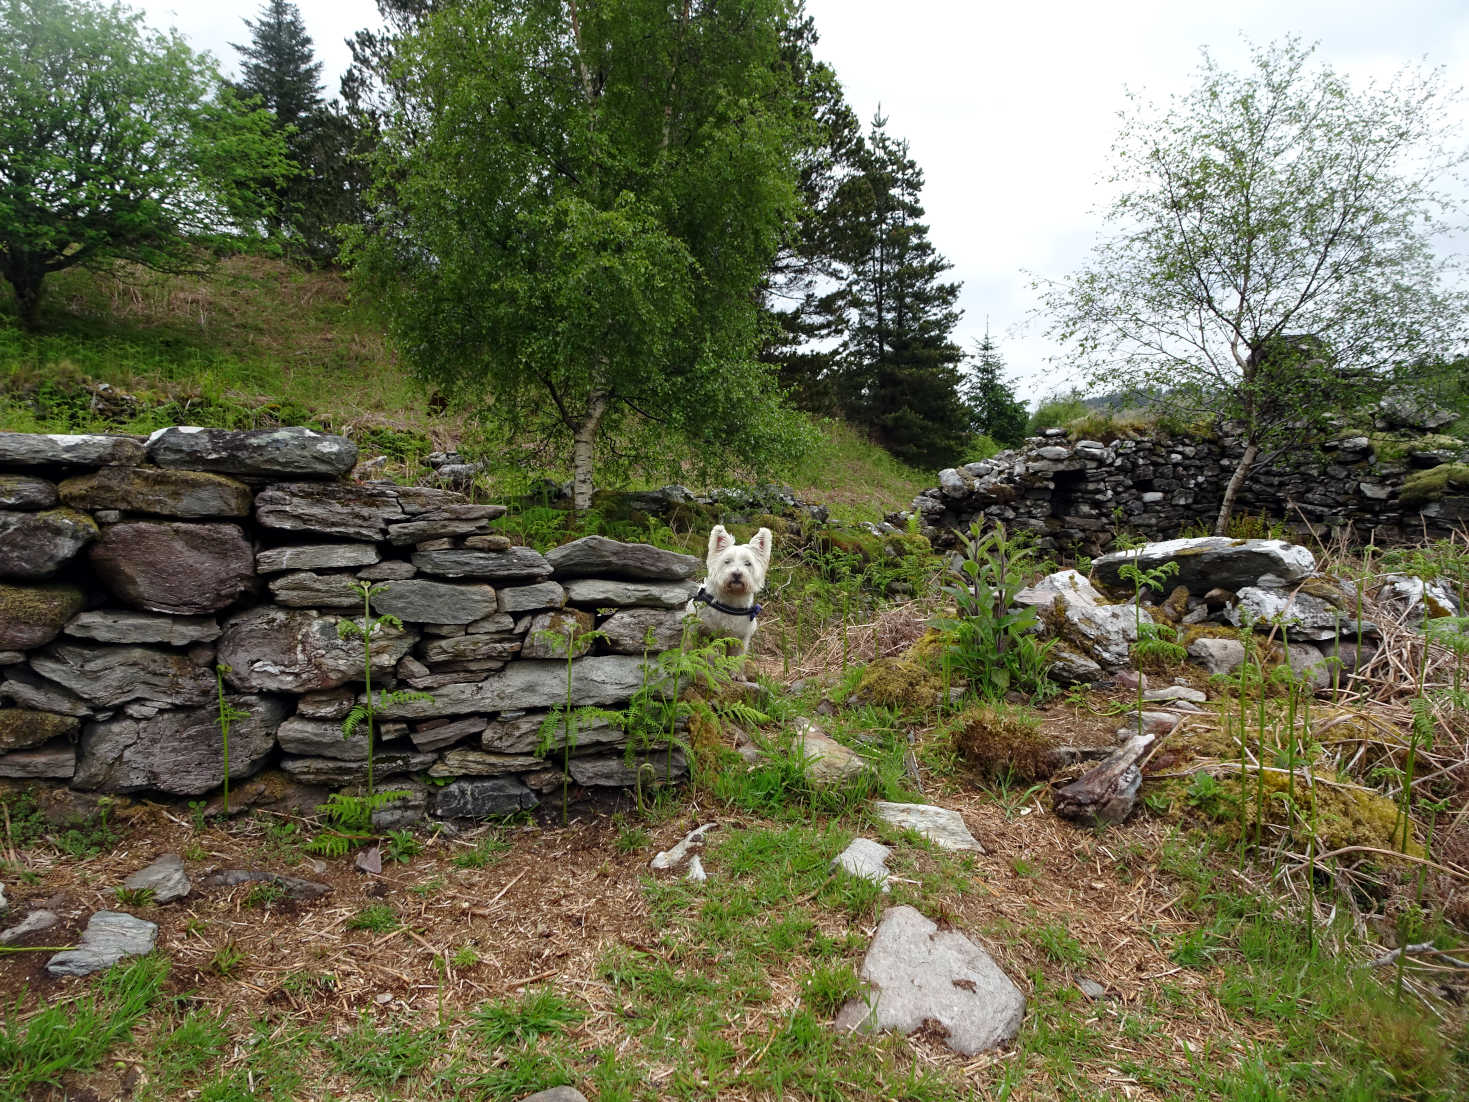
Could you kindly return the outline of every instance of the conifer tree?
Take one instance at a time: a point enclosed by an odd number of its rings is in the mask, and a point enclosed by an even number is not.
[[[1028,419],[1028,411],[1025,403],[1015,397],[1012,387],[1004,376],[1004,361],[986,328],[984,339],[977,343],[962,390],[964,400],[970,411],[972,431],[987,435],[995,442],[1013,448],[1023,442]]]

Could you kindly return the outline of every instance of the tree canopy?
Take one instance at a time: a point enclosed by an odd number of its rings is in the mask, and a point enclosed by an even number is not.
[[[35,324],[45,276],[75,265],[100,266],[121,259],[168,271],[197,264],[199,246],[226,240],[258,220],[270,201],[255,185],[289,172],[282,142],[272,129],[269,113],[240,110],[207,56],[194,53],[176,34],[147,30],[140,15],[120,5],[106,7],[80,0],[0,0],[0,271],[13,288],[22,324]]]
[[[575,506],[588,507],[595,463],[624,454],[704,472],[793,455],[807,438],[778,401],[768,369],[756,362],[759,283],[797,212],[796,154],[803,137],[781,53],[781,34],[790,10],[783,0],[663,3],[658,0],[478,0],[433,11],[393,45],[394,103],[375,156],[377,188],[369,226],[352,245],[359,278],[383,309],[396,344],[413,371],[452,392],[475,398],[500,430],[573,445]]]
[[[1296,445],[1353,390],[1386,378],[1391,368],[1427,352],[1462,346],[1465,296],[1451,287],[1450,264],[1432,245],[1452,205],[1435,185],[1465,157],[1449,139],[1444,114],[1448,99],[1437,74],[1406,70],[1385,85],[1359,88],[1311,57],[1315,49],[1293,40],[1253,49],[1246,73],[1225,72],[1206,51],[1196,86],[1160,111],[1135,96],[1114,148],[1116,197],[1108,214],[1109,229],[1082,270],[1048,289],[1045,300],[1058,335],[1099,386],[1152,392],[1176,415],[1216,420],[1246,445],[1218,517],[1221,532],[1250,465],[1280,447]]]

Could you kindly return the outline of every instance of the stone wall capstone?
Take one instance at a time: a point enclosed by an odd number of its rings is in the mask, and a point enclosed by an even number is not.
[[[957,535],[981,517],[1032,533],[1041,548],[1096,554],[1122,529],[1154,539],[1170,538],[1193,526],[1212,531],[1227,483],[1243,450],[1237,443],[1212,439],[1164,437],[1072,442],[1064,429],[1052,428],[1019,448],[939,473],[939,485],[918,495],[910,513],[891,514],[888,521],[901,526],[916,514],[919,528],[937,547],[955,547]],[[1402,459],[1379,457],[1367,436],[1346,436],[1315,447],[1304,447],[1252,472],[1237,500],[1236,515],[1263,512],[1303,536],[1308,523],[1320,537],[1351,524],[1362,542],[1392,543],[1445,537],[1469,519],[1469,488],[1452,489],[1435,500],[1408,504],[1400,499],[1405,481],[1416,472],[1467,460],[1469,450],[1405,449]]]
[[[451,817],[479,817],[529,808],[567,772],[579,784],[621,786],[637,778],[621,729],[601,722],[541,737],[544,719],[568,697],[567,654],[545,637],[606,627],[606,639],[580,640],[571,653],[570,706],[622,707],[645,685],[644,638],[673,646],[703,564],[693,556],[591,536],[543,555],[492,530],[504,506],[474,504],[458,491],[349,480],[357,454],[350,440],[299,428],[240,432],[176,426],[147,438],[0,433],[0,777],[55,780],[85,791],[199,796],[223,784],[225,765],[217,724],[216,665],[224,667],[225,700],[248,715],[232,728],[228,770],[233,782],[275,766],[300,784],[340,786],[366,778],[366,740],[342,737],[340,722],[363,696],[362,642],[338,632],[340,622],[363,615],[358,580],[383,584],[372,609],[402,621],[373,633],[371,669],[374,689],[411,689],[430,694],[381,706],[374,774],[411,793],[404,805]],[[684,762],[659,750],[651,759],[661,769]]]

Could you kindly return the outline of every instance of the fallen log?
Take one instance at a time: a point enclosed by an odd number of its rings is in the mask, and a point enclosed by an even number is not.
[[[1121,747],[1100,764],[1073,782],[1052,792],[1052,806],[1056,815],[1081,824],[1092,826],[1121,823],[1133,810],[1141,784],[1141,774],[1139,764],[1157,738],[1152,733],[1133,736]]]

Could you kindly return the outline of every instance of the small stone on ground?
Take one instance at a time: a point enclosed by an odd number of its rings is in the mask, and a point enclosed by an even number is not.
[[[161,904],[170,902],[185,896],[190,892],[192,885],[185,872],[182,858],[175,854],[164,854],[151,864],[128,877],[122,887],[132,891],[151,891],[154,902]]]
[[[657,870],[674,868],[684,860],[690,849],[702,844],[704,834],[718,825],[712,822],[700,826],[691,831],[677,844],[669,850],[659,852],[650,863],[650,868]]]
[[[568,1086],[560,1086],[538,1092],[523,1098],[520,1102],[587,1102],[585,1096],[580,1092]]]
[[[106,969],[126,957],[145,955],[155,947],[158,925],[124,913],[104,910],[93,914],[76,948],[57,953],[46,964],[47,971],[55,975],[82,976]]]
[[[969,850],[984,853],[984,848],[972,835],[958,812],[935,806],[877,801],[873,806],[880,819],[899,828],[913,830],[934,842],[942,848],[954,850]]]
[[[884,892],[891,890],[887,882],[890,873],[885,862],[892,852],[890,848],[871,839],[857,838],[831,862],[851,874],[880,884]]]
[[[17,925],[0,932],[0,945],[11,944],[30,934],[50,929],[59,922],[59,917],[51,910],[39,909],[32,912]]]

